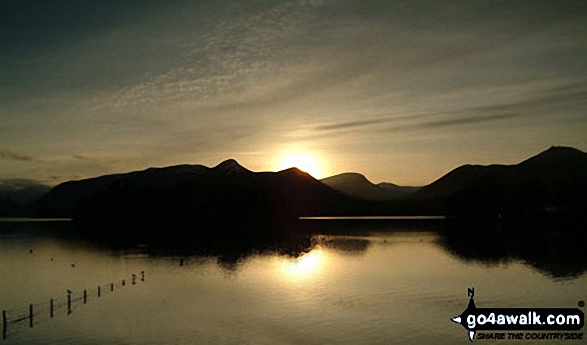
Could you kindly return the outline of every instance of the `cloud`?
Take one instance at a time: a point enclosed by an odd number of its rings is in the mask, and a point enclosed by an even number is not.
[[[30,156],[26,155],[23,155],[10,150],[0,148],[0,159],[19,161],[29,162],[42,163],[47,163],[44,160]]]
[[[420,128],[437,128],[470,124],[490,122],[511,118],[520,114],[516,113],[504,113],[502,114],[498,114],[478,116],[469,116],[449,119],[437,120],[430,121],[419,124],[405,126],[401,129]]]
[[[552,108],[557,108],[569,106],[587,104],[587,90],[583,89],[570,88],[566,89],[562,88],[551,89],[551,93],[542,94],[537,97],[533,97],[529,99],[519,101],[506,104],[483,106],[463,110],[466,112],[491,113],[508,113],[514,111],[528,114],[531,112],[538,112],[545,107]]]
[[[103,110],[117,109],[122,110],[139,106],[150,106],[186,102],[203,105],[216,104],[215,100],[220,96],[232,97],[247,87],[247,83],[253,78],[267,69],[267,65],[285,48],[285,42],[303,26],[304,18],[309,14],[308,5],[302,6],[293,2],[284,2],[249,6],[231,5],[216,11],[207,17],[198,12],[194,13],[199,19],[179,23],[172,26],[167,23],[163,29],[175,31],[178,44],[169,48],[174,51],[172,66],[155,71],[137,82],[114,91],[109,99],[97,99],[96,109]],[[153,43],[167,48],[168,42],[156,36]],[[162,61],[154,61],[162,67],[170,64]],[[194,11],[189,7],[185,7],[184,12]],[[221,105],[228,99],[222,97]]]
[[[0,179],[0,190],[12,190],[23,189],[28,187],[45,186],[45,184],[37,180],[29,179],[25,179],[19,178],[21,179]]]
[[[274,147],[300,141],[335,149],[342,142],[352,152],[392,152],[395,146],[417,154],[423,145],[413,137],[434,137],[455,143],[451,147],[468,148],[479,132],[490,131],[496,136],[518,125],[520,137],[543,145],[538,135],[524,129],[530,126],[548,134],[548,141],[566,140],[583,143],[580,125],[562,134],[555,129],[583,119],[587,93],[587,49],[581,24],[585,23],[587,3],[546,1],[526,2],[433,2],[420,0],[330,1],[295,0],[254,2],[245,5],[238,1],[174,1],[156,4],[132,0],[80,4],[60,2],[41,11],[31,11],[36,4],[22,5],[15,0],[0,19],[0,44],[6,63],[0,67],[0,100],[0,148],[0,159],[13,162],[2,167],[4,176],[23,174],[23,162],[49,163],[32,167],[49,176],[94,175],[118,170],[188,161],[209,162],[226,153],[259,150],[269,156]],[[43,160],[27,154],[43,151]],[[462,129],[471,135],[454,136]],[[31,146],[31,142],[43,147],[41,151]]]
[[[379,124],[386,123],[393,121],[393,119],[387,118],[383,118],[381,119],[377,119],[357,121],[353,121],[343,122],[326,125],[320,125],[313,128],[318,131],[328,131],[354,128],[367,126]]]
[[[79,155],[72,155],[71,157],[78,160],[87,161],[95,161],[95,159],[87,156]]]
[[[575,82],[562,85],[555,86],[532,92],[530,97],[524,98],[520,97],[511,102],[491,105],[482,105],[445,111],[430,111],[416,115],[392,116],[363,120],[334,122],[315,126],[311,129],[317,132],[334,132],[360,130],[372,128],[383,130],[427,129],[466,125],[470,124],[495,122],[522,117],[532,117],[544,115],[550,115],[566,108],[576,108],[587,104],[587,82]]]

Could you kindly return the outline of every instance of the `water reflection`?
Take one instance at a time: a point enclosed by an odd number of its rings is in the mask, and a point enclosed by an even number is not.
[[[345,236],[343,237],[319,237],[318,242],[323,246],[347,255],[363,255],[367,251],[371,244],[371,240],[362,238],[356,238]]]
[[[279,262],[280,270],[286,278],[294,281],[301,280],[306,280],[319,273],[321,269],[323,269],[325,264],[326,256],[321,249],[317,248],[296,258],[284,258]]]
[[[520,261],[548,276],[555,279],[574,279],[584,274],[587,270],[587,252],[585,248],[587,241],[587,236],[582,226],[574,222],[536,222],[504,226],[500,224],[447,221],[441,233],[440,243],[449,252],[463,260],[470,262],[478,262],[489,265]]]
[[[508,240],[494,241],[501,249],[494,254],[478,245],[489,235],[480,233],[468,237],[469,242],[452,235],[466,233],[477,228],[447,229],[443,232],[426,231],[426,223],[405,228],[396,224],[360,227],[356,222],[352,230],[340,225],[338,233],[318,234],[308,241],[290,243],[294,251],[272,251],[262,246],[229,250],[230,256],[217,248],[212,251],[148,245],[99,245],[83,238],[67,238],[61,230],[53,228],[54,238],[47,230],[22,227],[6,234],[0,244],[0,305],[4,308],[28,306],[28,302],[47,301],[49,297],[64,296],[66,287],[75,292],[143,270],[147,271],[146,282],[126,287],[101,299],[75,305],[73,317],[61,316],[38,323],[31,332],[26,326],[21,333],[10,333],[7,343],[76,344],[116,343],[121,344],[201,343],[208,344],[388,344],[421,343],[450,344],[462,342],[463,335],[448,319],[462,310],[466,286],[475,286],[486,305],[535,306],[574,306],[584,295],[587,277],[561,283],[544,274],[537,274],[519,261],[521,256],[509,258],[508,265],[486,266],[509,253],[520,253],[521,247]],[[552,255],[546,252],[544,258],[552,264]]]
[[[231,240],[201,243],[194,242],[170,241],[159,243],[147,243],[127,242],[104,238],[81,236],[71,224],[63,223],[0,223],[0,237],[18,237],[29,238],[33,243],[47,239],[55,246],[75,251],[90,249],[127,257],[168,258],[179,266],[181,262],[198,262],[199,258],[211,258],[221,267],[227,270],[237,270],[243,262],[254,256],[263,255],[275,255],[283,257],[283,270],[285,274],[294,277],[309,276],[320,267],[324,261],[323,250],[351,256],[363,256],[374,246],[374,238],[382,234],[417,234],[423,231],[440,235],[438,241],[443,249],[462,260],[490,265],[514,262],[521,262],[554,279],[574,279],[587,272],[587,251],[583,250],[587,242],[587,234],[577,222],[546,221],[542,220],[526,224],[504,225],[482,222],[457,222],[453,220],[385,221],[362,221],[354,219],[346,221],[334,220],[300,222],[300,229],[290,228],[287,232],[288,236],[260,241],[250,238],[242,243]],[[389,242],[384,235],[379,244],[392,245],[399,237]],[[28,246],[22,252],[34,250],[34,246]]]

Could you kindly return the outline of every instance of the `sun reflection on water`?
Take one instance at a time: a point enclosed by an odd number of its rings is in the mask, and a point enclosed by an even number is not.
[[[294,280],[306,280],[316,275],[322,268],[325,262],[326,256],[321,249],[316,249],[295,259],[285,259],[280,262],[280,271],[288,278]]]

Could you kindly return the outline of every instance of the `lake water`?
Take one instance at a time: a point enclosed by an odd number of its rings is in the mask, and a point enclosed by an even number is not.
[[[296,258],[273,254],[251,255],[235,262],[195,256],[150,255],[140,248],[131,251],[102,248],[68,236],[71,230],[67,223],[0,223],[0,308],[7,311],[8,325],[3,343],[11,344],[469,344],[464,328],[449,321],[467,308],[467,287],[475,287],[477,307],[577,307],[578,302],[587,298],[587,277],[583,274],[557,278],[522,262],[514,260],[494,260],[489,263],[462,259],[446,250],[435,233],[424,225],[404,227],[400,225],[371,227],[345,235],[325,235],[317,237],[315,248]],[[33,328],[27,318],[31,302],[34,308]],[[49,299],[54,299],[54,316],[50,318]],[[516,342],[527,344],[547,342],[525,340]],[[67,307],[68,288],[71,292],[71,307]],[[88,296],[85,304],[83,299],[84,288]],[[563,343],[581,343],[581,341],[559,341]]]

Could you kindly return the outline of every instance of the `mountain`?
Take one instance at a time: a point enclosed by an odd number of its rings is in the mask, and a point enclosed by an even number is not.
[[[251,172],[233,160],[227,160],[212,168],[200,165],[182,165],[118,174],[62,183],[43,196],[35,204],[38,217],[72,217],[79,232],[102,245],[120,248],[145,244],[164,253],[190,250],[207,255],[219,255],[237,260],[241,255],[271,250],[300,254],[312,245],[311,234],[318,229],[325,230],[324,222],[300,221],[299,216],[376,215],[448,215],[439,231],[446,247],[467,259],[515,258],[536,262],[537,267],[546,267],[540,260],[542,254],[576,262],[578,266],[562,273],[583,272],[586,262],[584,254],[572,255],[568,253],[584,253],[582,247],[587,240],[587,233],[584,228],[587,211],[587,153],[566,147],[553,147],[516,165],[465,165],[455,169],[436,181],[409,194],[414,189],[387,184],[374,185],[360,174],[344,174],[318,181],[306,173],[294,168],[278,172]],[[337,230],[342,229],[339,221],[327,222]],[[388,193],[395,193],[398,199],[384,199]],[[365,229],[365,222],[350,224]]]
[[[343,214],[350,214],[356,210],[371,209],[371,204],[365,206],[360,201],[342,194],[301,171],[293,168],[278,172],[251,172],[232,159],[211,168],[199,165],[183,165],[164,168],[151,168],[146,170],[67,182],[54,187],[38,204],[39,216],[72,217],[77,225],[87,233],[93,233],[108,237],[121,237],[139,240],[160,241],[170,238],[197,238],[200,243],[229,239],[235,243],[246,243],[254,237],[255,241],[293,235],[282,230],[297,222],[300,216]]]
[[[72,217],[78,205],[83,201],[89,199],[97,194],[104,193],[114,188],[126,186],[130,183],[134,185],[143,185],[147,186],[152,181],[157,181],[157,183],[162,189],[166,186],[188,181],[210,170],[211,169],[201,165],[178,165],[164,168],[151,168],[141,171],[126,173],[109,175],[77,181],[70,181],[62,183],[53,188],[40,200],[36,204],[36,212],[38,216],[49,217]]]
[[[546,185],[553,184],[560,184],[561,182],[570,183],[579,183],[584,182],[587,177],[587,154],[579,150],[568,147],[559,147],[553,146],[547,150],[516,165],[515,166],[515,179],[538,180]]]
[[[321,182],[347,195],[366,200],[391,200],[400,199],[417,190],[417,187],[403,187],[388,183],[382,183],[378,185],[372,183],[363,175],[356,173],[345,173],[322,179]]]
[[[299,216],[326,215],[434,215],[443,214],[456,217],[525,219],[544,213],[580,214],[587,211],[587,153],[567,147],[553,147],[516,165],[465,165],[455,169],[431,184],[418,189],[387,184],[374,185],[362,175],[354,173],[342,174],[318,181],[306,173],[294,168],[278,172],[251,172],[233,160],[227,160],[212,168],[200,165],[182,165],[118,174],[62,183],[54,188],[36,203],[37,217],[72,217],[86,228],[99,227],[114,230],[122,226],[135,229],[129,233],[141,232],[162,234],[163,229],[173,225],[174,229],[185,229],[189,232],[196,226],[210,238],[213,231],[252,229],[276,229],[296,222]]]
[[[376,185],[378,186],[385,189],[389,192],[393,193],[395,195],[394,199],[399,198],[403,198],[410,195],[414,193],[418,190],[420,189],[420,187],[410,186],[401,186],[391,183],[385,182],[383,182]]]
[[[491,165],[487,166],[477,165],[463,165],[451,171],[437,180],[428,185],[422,187],[412,195],[413,198],[420,199],[444,199],[464,190],[486,186],[492,186],[502,181],[510,175],[512,167],[504,165]]]
[[[31,205],[52,189],[46,185],[33,180],[21,179],[7,179],[5,180],[0,180],[0,217],[15,217],[30,216],[32,212]]]
[[[526,217],[537,212],[569,211],[577,214],[587,209],[587,154],[577,149],[566,147],[552,147],[542,153],[514,165],[465,165],[455,169],[429,185],[423,187],[411,196],[420,200],[446,200],[445,213],[463,216],[489,215]]]

